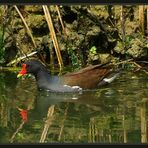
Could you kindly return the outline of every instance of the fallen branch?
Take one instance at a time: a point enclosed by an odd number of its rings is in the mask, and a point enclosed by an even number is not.
[[[7,66],[10,66],[14,64],[15,63],[16,64],[20,62],[22,60],[28,57],[32,56],[38,52],[36,51],[33,52],[28,54],[24,56],[18,58],[14,60],[7,64]]]

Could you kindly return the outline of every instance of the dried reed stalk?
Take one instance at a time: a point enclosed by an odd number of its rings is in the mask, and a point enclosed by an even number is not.
[[[146,110],[146,106],[144,101],[141,106],[140,110],[141,124],[141,143],[147,143],[147,121]]]
[[[146,31],[147,29],[146,34],[148,38],[148,4],[146,7],[147,14],[146,12],[147,18],[146,16],[147,22],[146,27],[147,25],[146,29]]]
[[[66,34],[66,33],[63,22],[61,16],[59,9],[59,8],[56,4],[56,10],[57,10],[60,22],[64,33]]]
[[[49,107],[47,115],[47,120],[45,121],[44,128],[42,132],[41,137],[39,142],[41,143],[45,142],[45,141],[48,131],[49,128],[52,123],[53,116],[54,110],[55,105],[53,105]]]
[[[94,143],[95,141],[95,119],[93,118],[91,118],[89,124],[89,135],[88,133],[89,138],[89,142]]]
[[[58,60],[58,61],[60,68],[61,69],[63,65],[62,57],[60,51],[59,44],[58,44],[56,36],[53,25],[50,13],[47,6],[45,5],[41,6],[43,7],[43,9],[47,23],[50,31],[51,36],[55,49]]]
[[[139,25],[142,33],[144,36],[144,7],[145,6],[141,5],[139,7]]]
[[[121,18],[120,16],[121,22],[121,26],[122,34],[121,32],[122,35],[123,47],[125,50],[125,22],[124,13],[123,6],[121,6]]]
[[[19,10],[15,4],[14,7],[18,13],[22,20],[26,28],[28,34],[31,38],[32,41],[35,48],[37,47],[32,34],[24,18]]]
[[[125,125],[125,115],[123,115],[122,118],[123,130],[123,137],[124,143],[127,143],[127,131]]]
[[[62,140],[61,139],[64,127],[64,123],[66,119],[67,114],[69,105],[69,102],[68,104],[67,102],[66,107],[64,114],[64,120],[63,118],[62,123],[60,131],[58,138],[58,141]]]

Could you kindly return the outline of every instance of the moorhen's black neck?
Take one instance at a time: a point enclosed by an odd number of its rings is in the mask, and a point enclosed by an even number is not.
[[[52,77],[46,69],[41,69],[39,70],[35,73],[33,73],[37,82],[39,88],[43,88],[48,89],[50,86],[50,80],[51,82],[53,75]]]
[[[46,80],[46,81],[50,78],[50,74],[48,72],[44,71],[39,71],[36,73],[34,73],[34,75],[37,81],[41,80],[39,79]]]

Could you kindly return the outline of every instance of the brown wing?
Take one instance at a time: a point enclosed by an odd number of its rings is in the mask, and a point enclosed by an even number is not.
[[[79,86],[85,89],[89,89],[97,87],[97,84],[110,72],[111,66],[97,65],[91,65],[91,66],[84,68],[77,72],[66,74],[61,78],[64,80],[64,84],[72,86]]]

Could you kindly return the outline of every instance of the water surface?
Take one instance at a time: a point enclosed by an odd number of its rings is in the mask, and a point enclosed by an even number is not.
[[[139,72],[135,73],[126,71],[122,73],[120,77],[118,78],[111,84],[96,90],[87,92],[73,94],[69,93],[53,93],[46,91],[41,91],[37,89],[35,81],[33,77],[26,79],[16,79],[16,73],[8,72],[0,72],[0,77],[0,143],[37,143],[41,142],[50,143],[118,143],[147,143],[147,130],[148,110],[147,112],[148,104],[148,77],[145,73]],[[18,108],[24,109],[28,109],[28,121],[23,124]]]

